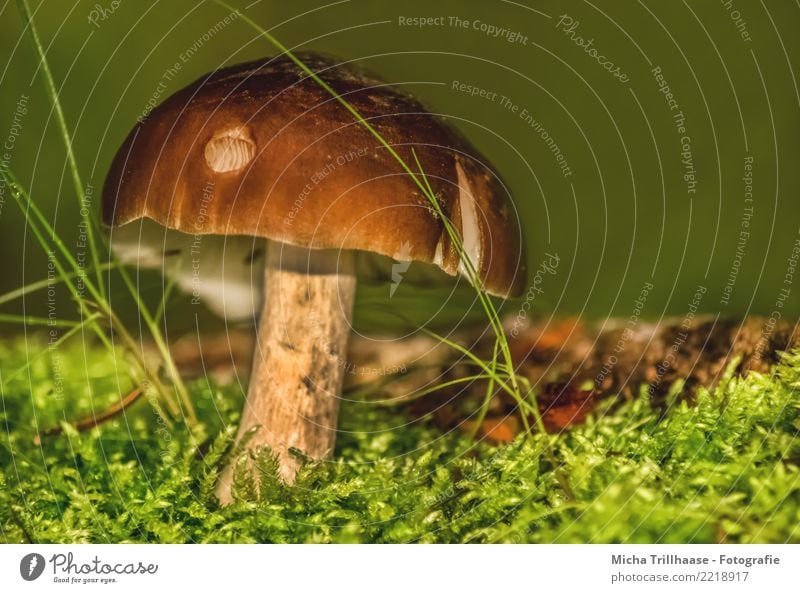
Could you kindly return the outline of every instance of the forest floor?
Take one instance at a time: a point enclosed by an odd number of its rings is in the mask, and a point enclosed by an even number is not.
[[[343,402],[337,448],[331,461],[305,465],[291,488],[278,481],[265,454],[258,485],[239,479],[236,503],[221,509],[214,497],[214,483],[230,446],[244,395],[236,381],[218,385],[206,377],[188,383],[200,421],[192,428],[164,420],[145,397],[98,427],[83,432],[64,422],[101,410],[135,388],[117,360],[102,348],[78,342],[60,347],[56,356],[43,355],[26,368],[31,357],[47,349],[44,337],[0,341],[0,542],[666,542],[800,542],[800,352],[780,356],[780,362],[766,370],[724,374],[711,389],[697,388],[691,402],[677,397],[654,407],[644,385],[625,398],[600,398],[582,423],[551,434],[516,435],[506,442],[471,438],[467,431],[443,426],[432,413],[413,413],[408,408],[379,406],[358,399]],[[64,427],[61,435],[41,436],[54,425]]]

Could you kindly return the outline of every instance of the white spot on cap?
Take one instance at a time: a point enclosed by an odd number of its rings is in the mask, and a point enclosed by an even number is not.
[[[218,173],[230,172],[239,170],[246,166],[254,157],[256,145],[247,127],[237,127],[225,130],[214,135],[206,145],[204,154],[206,162],[211,169]]]

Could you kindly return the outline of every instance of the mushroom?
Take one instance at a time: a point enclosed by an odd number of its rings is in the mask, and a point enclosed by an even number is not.
[[[315,460],[332,454],[357,277],[372,254],[401,261],[431,263],[453,277],[466,270],[435,209],[394,157],[347,110],[285,55],[231,67],[209,74],[166,100],[135,126],[116,155],[103,190],[103,221],[110,226],[112,247],[122,261],[161,269],[215,312],[229,319],[258,318],[257,344],[238,438],[260,425],[247,447],[268,445],[278,457],[282,479],[291,483],[300,463],[290,451],[294,447]],[[451,221],[487,292],[501,296],[518,295],[526,282],[521,234],[515,210],[502,184],[468,142],[408,96],[355,69],[314,54],[301,54],[301,59],[367,120],[408,164],[419,160],[443,213]],[[217,492],[223,503],[230,500],[231,467],[223,472]]]

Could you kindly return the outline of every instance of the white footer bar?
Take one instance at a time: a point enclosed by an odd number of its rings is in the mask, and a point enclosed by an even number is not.
[[[434,546],[326,545],[8,545],[0,546],[0,591],[105,591],[122,592],[171,591],[170,587],[192,587],[199,591],[215,590],[225,593],[237,591],[355,593],[454,591],[458,593],[473,592],[542,591],[607,591],[687,590],[708,591],[800,591],[800,546],[794,545],[585,545],[581,546],[537,545],[440,545]]]

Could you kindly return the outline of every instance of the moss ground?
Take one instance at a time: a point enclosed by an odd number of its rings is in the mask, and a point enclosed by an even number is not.
[[[45,348],[44,343],[6,339],[0,345],[2,400],[0,419],[0,540],[7,542],[754,542],[800,542],[800,354],[787,355],[771,376],[752,374],[745,378],[728,378],[713,392],[702,391],[694,408],[678,402],[659,420],[644,396],[613,411],[601,407],[586,425],[554,437],[538,436],[498,447],[472,442],[460,433],[442,434],[425,421],[410,422],[402,412],[350,401],[343,406],[341,432],[334,461],[304,467],[295,486],[287,487],[275,480],[267,454],[261,456],[260,496],[253,484],[240,477],[235,488],[240,502],[220,509],[213,496],[213,484],[226,453],[242,401],[240,387],[219,388],[201,380],[189,385],[202,422],[191,431],[181,425],[163,426],[147,401],[139,401],[124,416],[82,434],[65,425],[66,433],[34,443],[37,431],[84,415],[134,387],[121,369],[123,362],[79,342],[61,347],[56,356],[45,355],[20,373],[27,360]],[[552,454],[545,456],[546,438],[552,439]]]

